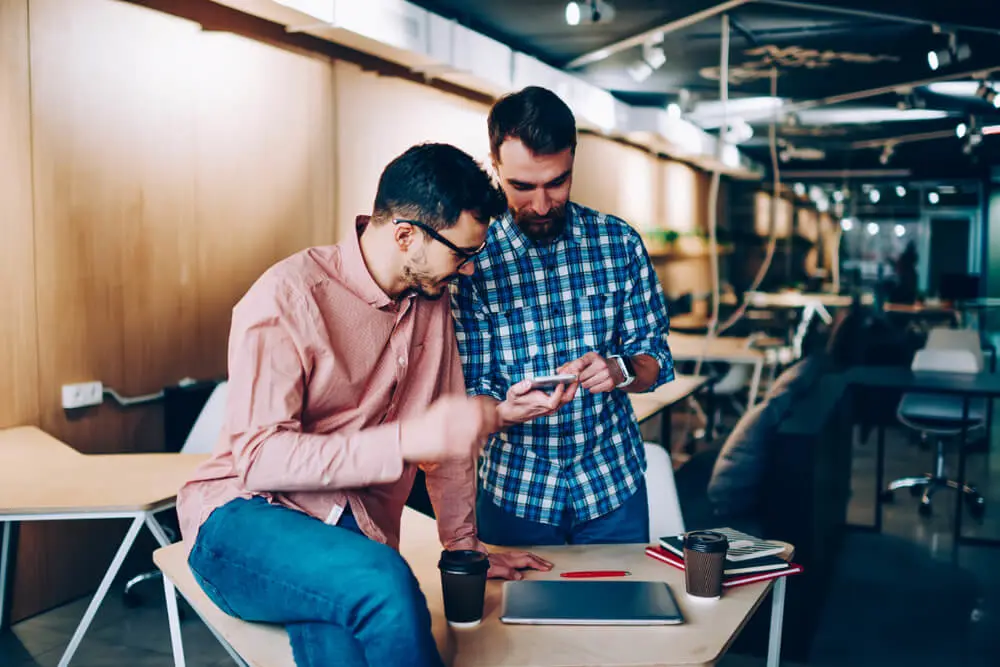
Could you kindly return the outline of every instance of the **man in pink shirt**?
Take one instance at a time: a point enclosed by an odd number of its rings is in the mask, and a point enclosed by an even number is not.
[[[357,218],[357,232],[335,246],[307,249],[274,265],[254,284],[233,311],[229,356],[229,395],[224,429],[213,455],[178,493],[178,510],[185,539],[194,543],[188,561],[199,584],[219,607],[242,620],[285,624],[299,667],[385,665],[440,666],[425,601],[408,566],[397,552],[401,514],[418,466],[424,469],[444,548],[485,550],[475,534],[475,460],[482,442],[503,423],[522,422],[551,413],[572,398],[575,386],[547,394],[516,384],[502,403],[467,397],[446,293],[450,281],[474,271],[472,259],[483,249],[488,222],[506,210],[506,202],[476,161],[458,149],[440,143],[413,147],[391,162],[381,174],[372,215]],[[548,569],[551,565],[528,553],[490,555],[492,577],[521,578],[520,568]]]

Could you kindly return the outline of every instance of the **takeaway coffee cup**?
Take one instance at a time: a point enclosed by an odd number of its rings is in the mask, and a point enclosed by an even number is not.
[[[728,541],[725,535],[710,531],[693,531],[686,534],[684,540],[684,552],[686,591],[689,595],[701,598],[717,598],[721,596],[726,553],[728,549]]]
[[[444,550],[438,565],[440,569],[446,620],[454,627],[473,627],[480,623],[483,615],[485,591],[489,562],[487,554],[472,550]]]

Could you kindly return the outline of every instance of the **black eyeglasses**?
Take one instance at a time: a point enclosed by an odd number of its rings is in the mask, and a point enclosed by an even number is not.
[[[443,244],[461,258],[461,262],[457,265],[456,270],[460,269],[467,263],[472,260],[484,250],[486,245],[485,241],[476,249],[472,251],[467,250],[459,247],[443,236],[430,226],[420,221],[408,219],[393,219],[393,224],[406,223],[418,227],[428,234],[432,238]]]

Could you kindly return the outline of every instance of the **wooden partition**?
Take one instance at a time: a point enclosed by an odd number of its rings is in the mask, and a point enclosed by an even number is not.
[[[0,284],[5,287],[0,304],[0,427],[39,423],[37,361],[37,333],[35,303],[35,274],[31,176],[30,119],[27,0],[0,0],[0,235]]]
[[[0,306],[0,425],[33,423],[87,453],[162,449],[163,424],[160,406],[121,409],[111,403],[70,415],[60,407],[60,386],[71,382],[98,380],[125,394],[147,394],[187,377],[204,378],[224,375],[230,309],[258,275],[274,261],[310,244],[331,242],[335,239],[333,65],[326,57],[297,54],[224,33],[205,32],[195,23],[133,5],[109,0],[30,0],[30,35],[26,0],[0,0],[0,176],[0,198],[5,240],[0,246],[0,274],[11,295]],[[22,526],[12,616],[20,618],[91,590],[114,551],[122,526],[78,523]]]

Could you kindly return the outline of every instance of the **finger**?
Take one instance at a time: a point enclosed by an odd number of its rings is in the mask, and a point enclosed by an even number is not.
[[[586,384],[586,382],[602,372],[605,368],[597,364],[591,364],[582,370],[578,377],[580,382]]]
[[[569,385],[566,393],[563,398],[563,405],[564,405],[572,401],[576,394],[581,384],[577,381],[572,383]]]
[[[537,570],[546,571],[553,569],[553,564],[550,562],[534,554],[526,554],[530,560],[530,563],[526,567]]]
[[[490,568],[488,572],[488,578],[511,580],[518,580],[523,579],[523,574],[516,569],[503,565],[497,565]]]
[[[608,380],[610,380],[610,375],[606,369],[590,376],[582,382],[583,388],[593,391],[598,386]]]
[[[528,379],[523,379],[510,387],[508,394],[508,398],[514,398],[526,395],[532,391],[531,386],[531,381]]]

